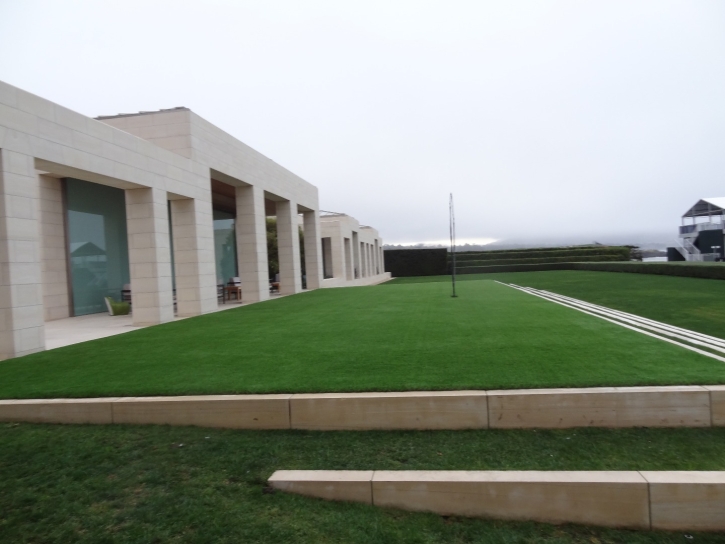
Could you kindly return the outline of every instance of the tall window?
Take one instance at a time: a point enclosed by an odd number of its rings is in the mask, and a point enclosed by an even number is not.
[[[65,180],[67,204],[68,250],[71,276],[72,300],[74,315],[78,316],[106,311],[104,297],[110,296],[119,301],[124,285],[130,282],[125,200],[125,195],[123,190],[69,178]]]
[[[235,228],[235,218],[234,214],[220,210],[214,209],[213,214],[216,265],[217,281],[218,284],[224,284],[228,282],[230,278],[238,276],[238,267]]]

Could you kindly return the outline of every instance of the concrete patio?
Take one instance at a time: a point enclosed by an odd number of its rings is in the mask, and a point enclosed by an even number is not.
[[[145,327],[133,326],[132,315],[120,316],[111,316],[106,313],[100,313],[49,321],[45,322],[45,345],[48,350],[97,339],[125,333]],[[252,304],[254,302],[243,302],[229,301],[224,304],[220,304],[216,311],[222,311]],[[286,295],[275,293],[270,295],[270,299],[279,298]],[[182,319],[189,319],[186,317],[175,317],[174,321]]]

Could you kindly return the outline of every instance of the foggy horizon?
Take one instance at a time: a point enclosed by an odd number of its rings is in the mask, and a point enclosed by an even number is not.
[[[700,198],[725,196],[725,101],[725,4],[716,1],[462,2],[367,2],[363,5],[332,2],[94,2],[85,0],[68,3],[0,0],[0,80],[92,117],[185,106],[319,188],[320,209],[342,211],[379,230],[386,245],[448,239],[448,193],[455,195],[458,238],[473,240],[565,239],[574,237],[599,242],[630,237],[675,240],[681,215]]]

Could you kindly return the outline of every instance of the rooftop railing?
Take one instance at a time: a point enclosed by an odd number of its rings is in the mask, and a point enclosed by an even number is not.
[[[723,223],[717,222],[710,222],[706,223],[701,223],[690,225],[684,225],[679,227],[679,234],[683,235],[695,233],[702,231],[713,230],[723,230],[724,226]]]

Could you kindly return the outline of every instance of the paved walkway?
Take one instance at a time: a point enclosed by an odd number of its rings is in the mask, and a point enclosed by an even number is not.
[[[143,328],[133,325],[132,316],[110,316],[106,312],[45,322],[45,337],[46,349],[52,349],[124,333]],[[245,306],[252,303],[229,301],[224,304],[220,304],[216,311],[222,311]],[[270,298],[274,299],[287,295],[272,294]],[[175,320],[187,319],[176,317]]]

